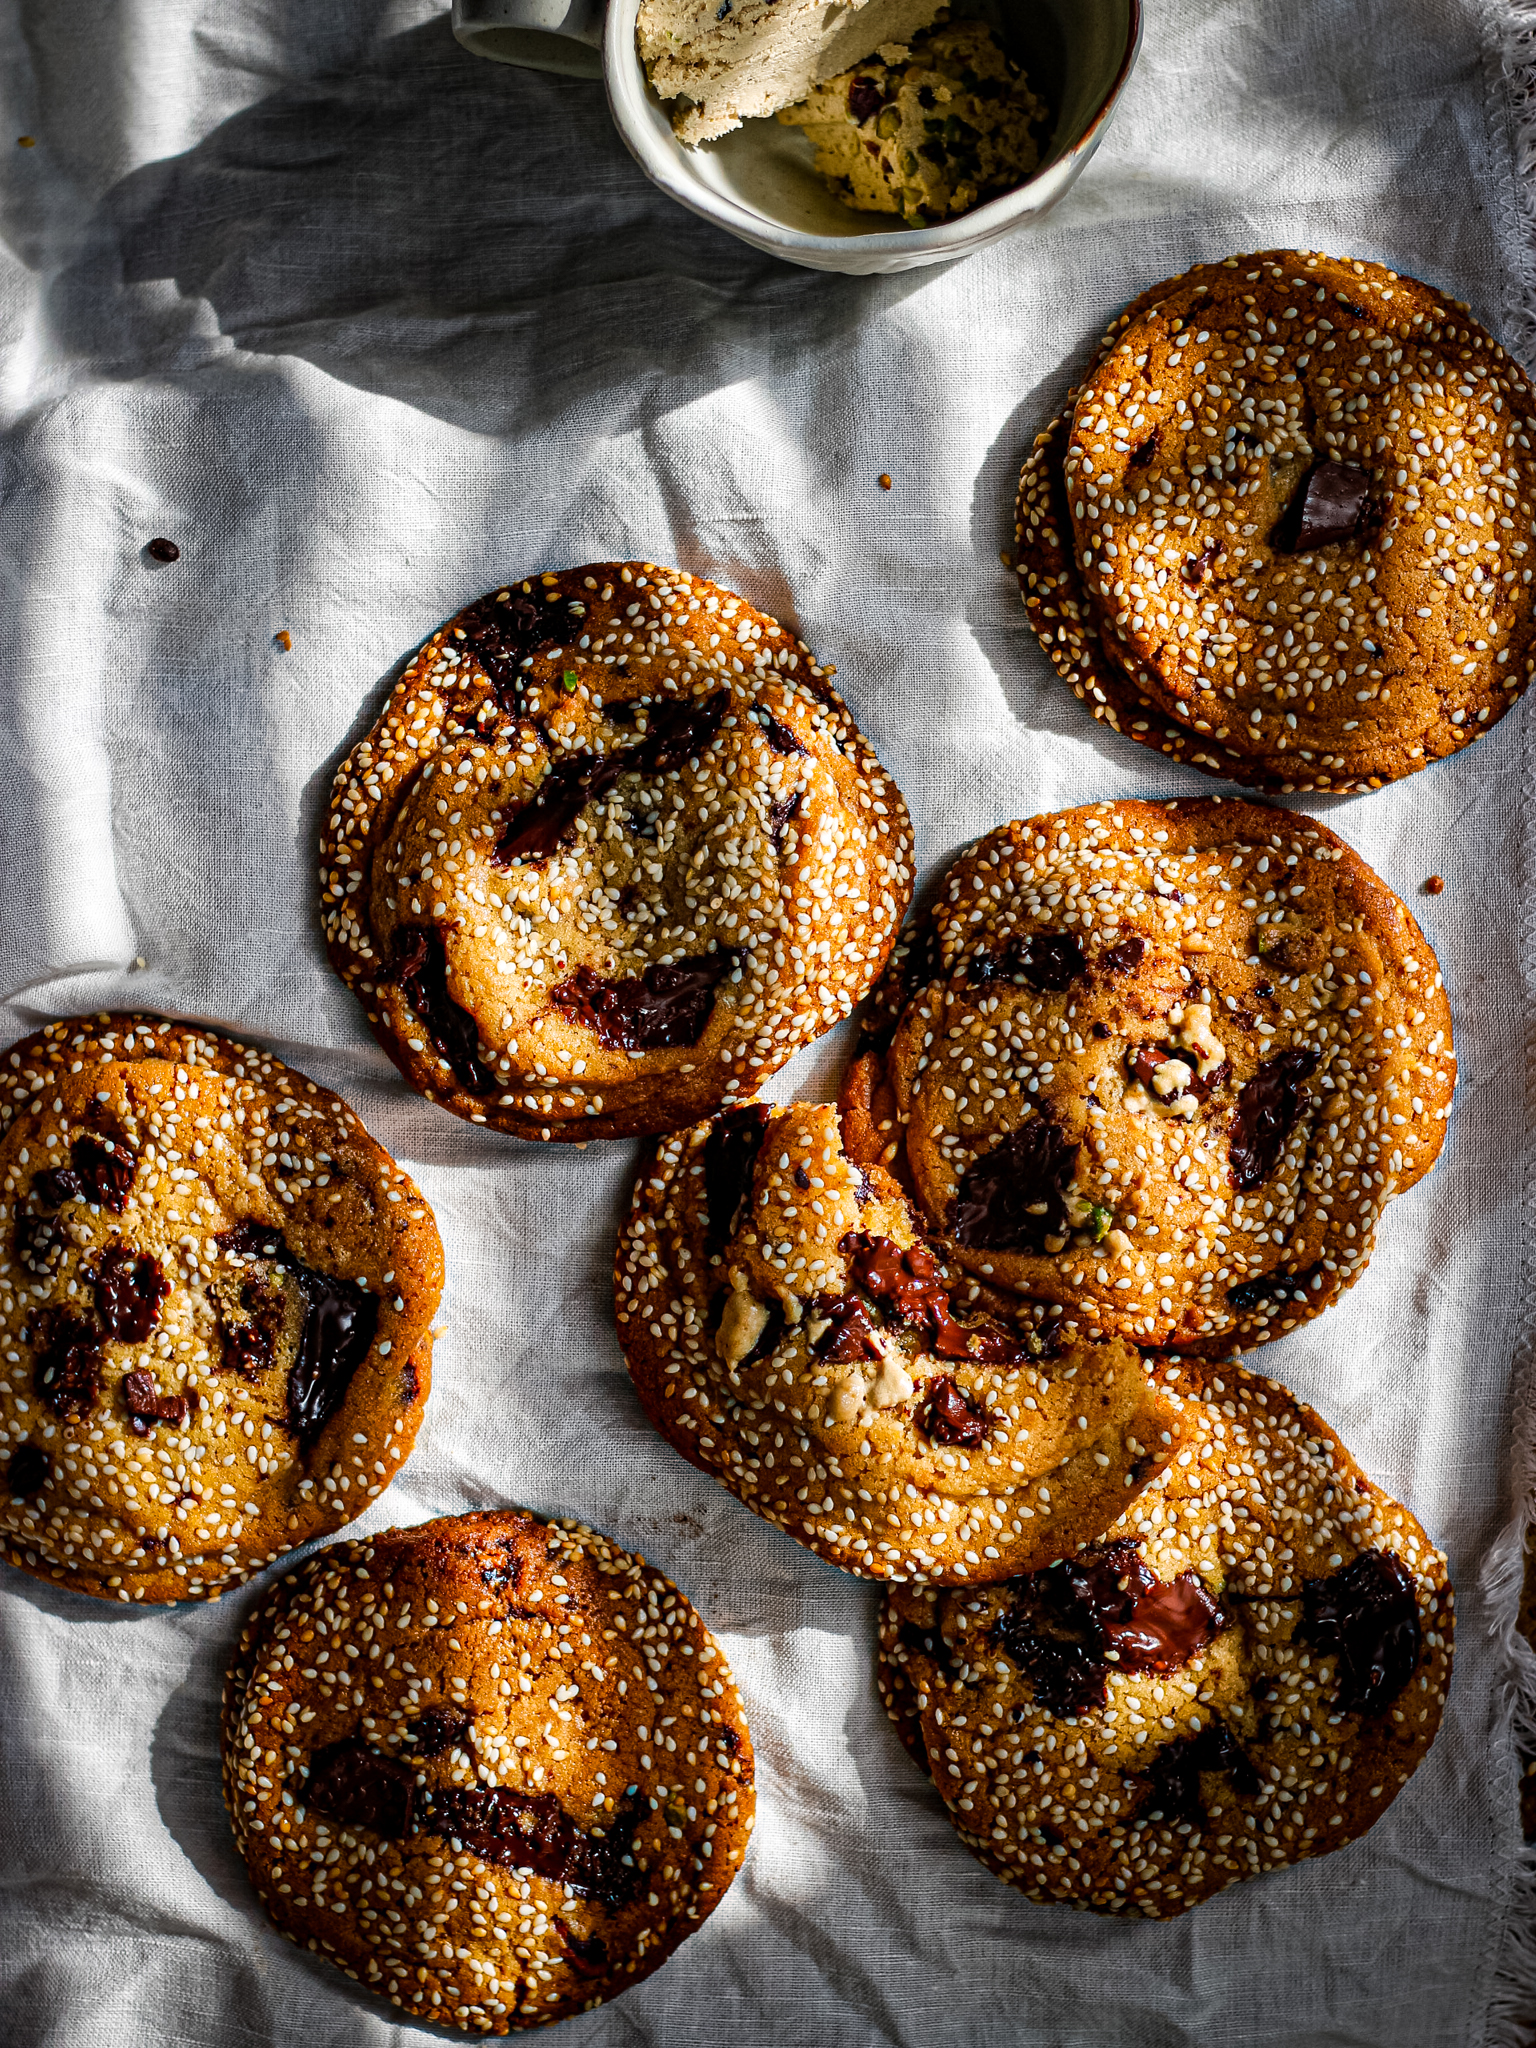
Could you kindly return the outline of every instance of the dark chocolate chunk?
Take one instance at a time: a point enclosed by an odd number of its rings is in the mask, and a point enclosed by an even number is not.
[[[734,1729],[726,1725],[720,1725],[717,1730],[717,1741],[733,1756],[739,1752],[740,1746],[740,1737]]]
[[[93,1405],[98,1392],[103,1359],[98,1332],[93,1326],[62,1310],[50,1310],[43,1315],[34,1384],[50,1410],[60,1418],[85,1415]]]
[[[417,1716],[409,1725],[407,1733],[413,1747],[413,1755],[424,1758],[434,1757],[463,1742],[473,1722],[473,1716],[465,1709],[450,1707],[433,1707]]]
[[[755,1165],[771,1113],[766,1104],[754,1103],[727,1111],[713,1121],[703,1149],[706,1257],[715,1258],[735,1233],[743,1203],[750,1197]]]
[[[598,1935],[580,1936],[557,1919],[555,1929],[573,1970],[580,1976],[595,1977],[603,1974],[608,1965],[608,1950],[603,1940]],[[729,12],[731,0],[723,0],[716,19]]]
[[[1003,950],[1002,965],[1005,973],[1021,976],[1035,992],[1063,992],[1085,972],[1086,960],[1078,940],[1069,933],[1047,932],[1034,933],[1013,941]]]
[[[1282,552],[1301,553],[1354,538],[1363,525],[1369,501],[1370,477],[1354,465],[1321,460],[1308,471],[1277,527],[1273,545]]]
[[[1139,936],[1132,936],[1104,950],[1098,957],[1097,963],[1105,972],[1118,975],[1133,972],[1140,964],[1146,953],[1146,940]]]
[[[17,1215],[13,1236],[13,1252],[18,1261],[34,1274],[44,1276],[53,1269],[64,1242],[58,1219],[54,1216],[25,1213]]]
[[[267,1283],[264,1277],[256,1273],[242,1283],[239,1302],[246,1311],[247,1321],[233,1324],[220,1317],[221,1351],[220,1368],[253,1381],[271,1367],[283,1318],[283,1297],[280,1289]],[[269,1235],[275,1249],[263,1254],[270,1257],[285,1249],[280,1238]],[[238,1233],[227,1233],[219,1242],[231,1250],[227,1240]]]
[[[753,714],[762,727],[773,749],[781,755],[805,755],[807,750],[794,733],[765,708],[759,705]]]
[[[792,797],[773,803],[769,812],[769,835],[776,853],[782,856],[790,824],[799,817],[805,792],[799,791]]]
[[[810,1177],[803,1165],[796,1165],[792,1177],[797,1188],[803,1191],[809,1190],[811,1184]]]
[[[1262,1274],[1228,1288],[1226,1299],[1231,1307],[1245,1313],[1269,1303],[1280,1305],[1290,1302],[1303,1302],[1322,1273],[1321,1261],[1299,1272],[1278,1270]]]
[[[861,124],[879,112],[884,102],[879,86],[871,79],[856,76],[850,83],[848,90],[848,108],[851,119]]]
[[[330,1277],[307,1266],[290,1250],[280,1232],[249,1219],[215,1238],[224,1252],[270,1259],[290,1273],[298,1286],[304,1309],[298,1345],[288,1376],[286,1395],[286,1423],[307,1451],[344,1399],[353,1376],[372,1346],[379,1315],[379,1299],[356,1281]]]
[[[1212,539],[1198,554],[1185,559],[1180,568],[1181,579],[1187,588],[1198,589],[1206,580],[1218,550],[1218,544]]]
[[[445,941],[437,926],[414,926],[401,931],[397,938],[395,977],[405,997],[425,1027],[427,1037],[464,1089],[476,1095],[488,1094],[494,1083],[480,1056],[478,1027],[473,1017],[452,996],[448,989]]]
[[[33,1497],[42,1491],[51,1475],[51,1463],[39,1446],[27,1439],[12,1453],[5,1468],[4,1483],[12,1500],[20,1500]]]
[[[1145,467],[1150,464],[1158,449],[1158,436],[1155,430],[1140,442],[1130,455],[1128,466],[1133,469]]]
[[[1342,1711],[1373,1715],[1384,1711],[1409,1683],[1422,1651],[1422,1629],[1413,1580],[1399,1559],[1391,1553],[1373,1549],[1326,1577],[1308,1581],[1303,1588],[1303,1612],[1300,1631],[1320,1655],[1336,1655],[1337,1704]]]
[[[915,1651],[929,1658],[938,1673],[947,1677],[954,1677],[958,1671],[950,1647],[937,1626],[926,1630],[914,1621],[903,1620],[898,1625],[896,1633],[899,1645],[910,1652]]]
[[[1229,1172],[1234,1187],[1248,1192],[1266,1183],[1276,1170],[1283,1150],[1301,1114],[1303,1104],[1302,1085],[1318,1067],[1320,1054],[1308,1048],[1294,1047],[1267,1060],[1241,1090],[1232,1119],[1229,1140]]]
[[[33,1178],[32,1191],[34,1198],[48,1209],[57,1209],[70,1199],[86,1202],[122,1214],[135,1173],[135,1158],[122,1139],[82,1136],[71,1143],[69,1167],[42,1170]]]
[[[1046,1238],[1067,1235],[1065,1195],[1074,1174],[1078,1151],[1048,1114],[1038,1112],[965,1170],[953,1207],[952,1234],[961,1245],[974,1248],[1042,1253]]]
[[[972,1402],[949,1374],[932,1382],[917,1417],[920,1428],[934,1443],[971,1449],[985,1442],[991,1430],[991,1417]]]
[[[1217,1720],[1195,1734],[1175,1739],[1159,1751],[1146,1774],[1151,1787],[1140,1811],[1143,1818],[1160,1820],[1170,1826],[1184,1823],[1199,1828],[1207,1817],[1200,1782],[1201,1773],[1226,1772],[1237,1792],[1250,1797],[1260,1789],[1258,1773],[1226,1723]]]
[[[131,1427],[136,1435],[148,1435],[156,1421],[179,1426],[185,1422],[189,1405],[187,1395],[160,1395],[153,1373],[141,1370],[128,1373],[123,1379],[122,1389]]]
[[[419,1375],[414,1357],[409,1357],[405,1362],[400,1371],[400,1393],[402,1402],[406,1406],[413,1405],[419,1397],[420,1389]]]
[[[1036,1704],[1054,1716],[1080,1716],[1103,1707],[1107,1700],[1107,1665],[1082,1643],[1040,1632],[1028,1600],[1016,1602],[998,1619],[992,1635],[1031,1684]]]
[[[116,1242],[103,1251],[97,1263],[95,1284],[97,1312],[104,1334],[110,1339],[137,1344],[145,1341],[158,1320],[160,1307],[171,1289],[155,1257]]]
[[[154,537],[146,543],[146,552],[157,562],[168,564],[179,560],[181,552],[178,545],[167,537]]]
[[[508,1787],[449,1787],[434,1792],[427,1824],[435,1832],[457,1840],[484,1860],[515,1868],[525,1868],[605,1905],[616,1906],[636,1895],[643,1877],[631,1855],[634,1837],[645,1810],[633,1796],[625,1799],[604,1835],[587,1834],[565,1813],[553,1793],[529,1795]]]
[[[359,1739],[348,1739],[324,1747],[311,1755],[308,1780],[300,1795],[306,1807],[346,1826],[361,1828],[390,1840],[402,1840],[410,1833],[416,1794],[414,1772],[408,1765],[376,1752]]]
[[[459,626],[468,647],[491,682],[496,699],[504,710],[514,710],[520,690],[522,662],[544,647],[561,645],[566,638],[579,632],[581,614],[573,614],[568,602],[548,605],[518,591],[503,599],[494,594],[482,599],[461,615]]]
[[[494,1591],[513,1591],[520,1585],[523,1572],[523,1560],[512,1540],[503,1538],[496,1543],[482,1557],[479,1568],[482,1583]]]
[[[817,1355],[838,1363],[882,1359],[883,1353],[877,1333],[862,1302],[853,1294],[840,1297],[818,1297],[814,1305],[816,1318],[827,1322],[828,1327],[812,1345]]]
[[[842,1238],[838,1248],[851,1258],[850,1280],[875,1299],[890,1317],[930,1338],[939,1355],[957,1358],[971,1357],[987,1363],[1023,1364],[1031,1354],[1029,1346],[999,1325],[989,1323],[965,1324],[954,1319],[937,1260],[921,1242],[903,1249],[890,1238],[852,1231]]]
[[[653,1050],[694,1046],[703,1034],[713,1010],[718,985],[732,973],[745,956],[743,949],[723,948],[713,952],[647,968],[641,976],[610,981],[584,965],[551,992],[551,1005],[567,1012],[591,1030],[606,1049]]]

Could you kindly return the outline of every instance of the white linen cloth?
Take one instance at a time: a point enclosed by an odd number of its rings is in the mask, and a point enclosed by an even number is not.
[[[1532,704],[1448,764],[1360,800],[1306,800],[1414,904],[1446,970],[1463,1064],[1448,1146],[1431,1178],[1390,1210],[1370,1273],[1337,1309],[1255,1360],[1311,1400],[1449,1551],[1461,1604],[1456,1679],[1445,1727],[1425,1768],[1369,1837],[1342,1853],[1235,1889],[1174,1924],[1116,1923],[1023,1901],[971,1860],[884,1720],[872,1678],[877,1591],[820,1564],[685,1465],[646,1425],[623,1370],[609,1311],[610,1251],[637,1148],[539,1149],[455,1121],[405,1092],[322,959],[315,909],[316,822],[339,753],[370,724],[395,666],[445,615],[510,574],[637,555],[711,575],[803,629],[912,803],[924,876],[998,821],[1106,796],[1220,790],[1097,728],[1047,669],[1003,566],[1018,461],[1117,306],[1193,261],[1286,244],[1384,260],[1462,296],[1528,363],[1536,359],[1525,192],[1514,0],[1153,0],[1143,56],[1098,159],[1051,220],[953,268],[859,281],[778,266],[654,194],[613,135],[600,89],[473,61],[430,0],[6,0],[0,11],[0,659],[0,974],[7,1038],[73,1010],[130,1004],[203,1019],[262,1042],[347,1096],[432,1200],[449,1276],[431,1401],[415,1457],[358,1531],[509,1500],[588,1518],[677,1578],[723,1638],[745,1695],[761,1763],[757,1839],[727,1902],[658,1977],[560,2032],[566,2045],[972,2048],[1481,2048],[1520,1881],[1508,1690],[1510,1427],[1532,1296],[1525,1071],[1532,1018]],[[118,1613],[0,1567],[0,2035],[13,2048],[343,2048],[434,2040],[267,1927],[230,1842],[216,1770],[218,1685],[252,1589],[214,1606]],[[837,1039],[806,1054],[774,1092],[832,1092]],[[165,569],[139,552],[158,533],[183,550]]]

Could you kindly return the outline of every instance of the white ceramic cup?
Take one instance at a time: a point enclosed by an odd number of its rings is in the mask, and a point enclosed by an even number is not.
[[[648,85],[635,45],[639,0],[609,0],[601,33],[601,67],[615,124],[642,169],[670,197],[764,252],[813,268],[856,274],[885,273],[955,259],[1043,218],[1075,182],[1101,139],[1136,58],[1142,30],[1141,0],[997,0],[967,9],[990,17],[1056,117],[1037,170],[1023,185],[951,222],[921,230],[888,226],[888,216],[858,212],[836,199],[813,170],[813,148],[804,132],[771,119],[750,121],[714,142],[687,149],[674,136],[666,109]],[[604,0],[454,0],[454,32],[467,47],[505,61],[596,76],[595,24]]]

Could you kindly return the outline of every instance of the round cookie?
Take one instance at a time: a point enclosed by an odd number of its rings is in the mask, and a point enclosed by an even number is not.
[[[0,1060],[0,1532],[10,1562],[76,1591],[127,1602],[212,1598],[287,1552],[354,1519],[383,1489],[410,1452],[430,1385],[431,1323],[442,1291],[442,1249],[429,1207],[342,1100],[270,1056],[198,1027],[141,1015],[66,1019],[13,1046]]]
[[[1054,1560],[1105,1528],[1176,1450],[1173,1408],[1153,1390],[1139,1355],[1124,1343],[1059,1342],[1053,1329],[1012,1327],[972,1308],[976,1291],[942,1265],[920,1236],[906,1197],[878,1165],[864,1173],[845,1156],[833,1106],[748,1104],[659,1143],[639,1179],[615,1258],[619,1339],[642,1402],[656,1427],[679,1451],[758,1513],[834,1564],[863,1576],[977,1584]]]
[[[1001,827],[959,858],[945,878],[926,933],[879,995],[877,1042],[851,1065],[840,1096],[846,1140],[858,1162],[898,1168],[951,1257],[985,1286],[1053,1307],[1074,1333],[1120,1336],[1144,1346],[1219,1353],[1279,1335],[1320,1312],[1363,1272],[1385,1204],[1425,1174],[1440,1150],[1455,1076],[1450,1014],[1434,955],[1407,909],[1338,836],[1313,820],[1266,806],[1218,800],[1106,803]]]
[[[689,1601],[647,1563],[582,1525],[504,1508],[398,1529],[322,1551],[264,1594],[250,1616],[225,1686],[222,1743],[225,1794],[237,1843],[275,1925],[417,2019],[475,2033],[507,2033],[590,2009],[654,1972],[718,1905],[743,1859],[754,1813],[753,1748],[726,1658]]]
[[[698,578],[646,563],[604,563],[509,584],[456,615],[413,658],[375,726],[338,769],[323,839],[323,913],[331,963],[362,1000],[372,1029],[412,1087],[461,1116],[530,1138],[581,1141],[674,1129],[750,1095],[792,1055],[847,1014],[878,974],[910,900],[913,843],[905,805],[808,648],[742,599]]]
[[[1182,1361],[1163,1365],[1159,1377],[1185,1408],[1185,1446],[1101,1542],[1065,1563],[1007,1584],[948,1592],[905,1586],[888,1592],[880,1632],[880,1687],[903,1739],[931,1775],[965,1844],[997,1874],[1030,1897],[1108,1912],[1172,1918],[1236,1881],[1341,1847],[1370,1828],[1426,1756],[1439,1724],[1452,1669],[1453,1599],[1444,1561],[1411,1514],[1368,1480],[1327,1424],[1280,1385],[1229,1363]]]

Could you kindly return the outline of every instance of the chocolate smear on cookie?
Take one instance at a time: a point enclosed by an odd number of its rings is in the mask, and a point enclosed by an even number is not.
[[[286,1423],[306,1451],[312,1447],[331,1416],[341,1404],[355,1372],[372,1347],[379,1315],[379,1299],[356,1281],[327,1276],[304,1264],[289,1248],[279,1232],[250,1220],[215,1238],[222,1251],[269,1259],[291,1273],[305,1306],[298,1346],[287,1378]]]
[[[476,1096],[488,1093],[494,1082],[480,1056],[478,1027],[473,1017],[454,999],[448,989],[445,941],[437,926],[414,926],[399,933],[394,974],[407,1001],[421,1020],[432,1045],[449,1066],[461,1086]]]
[[[1422,1651],[1422,1630],[1413,1581],[1400,1560],[1390,1552],[1373,1549],[1325,1578],[1309,1580],[1303,1588],[1303,1612],[1300,1630],[1320,1655],[1337,1655],[1337,1704],[1342,1711],[1370,1715],[1380,1713],[1408,1686]]]
[[[38,1172],[32,1183],[32,1196],[44,1207],[55,1210],[71,1199],[86,1202],[122,1214],[134,1177],[136,1161],[122,1139],[81,1136],[70,1145],[70,1165]]]
[[[170,1287],[156,1258],[119,1242],[106,1247],[98,1261],[95,1280],[97,1314],[106,1337],[134,1344],[144,1343],[154,1327]]]
[[[527,1869],[608,1906],[618,1905],[635,1896],[643,1880],[630,1852],[644,1811],[636,1798],[626,1797],[603,1836],[584,1833],[551,1793],[531,1795],[505,1787],[445,1788],[434,1793],[424,1826],[460,1842],[487,1861]]]

